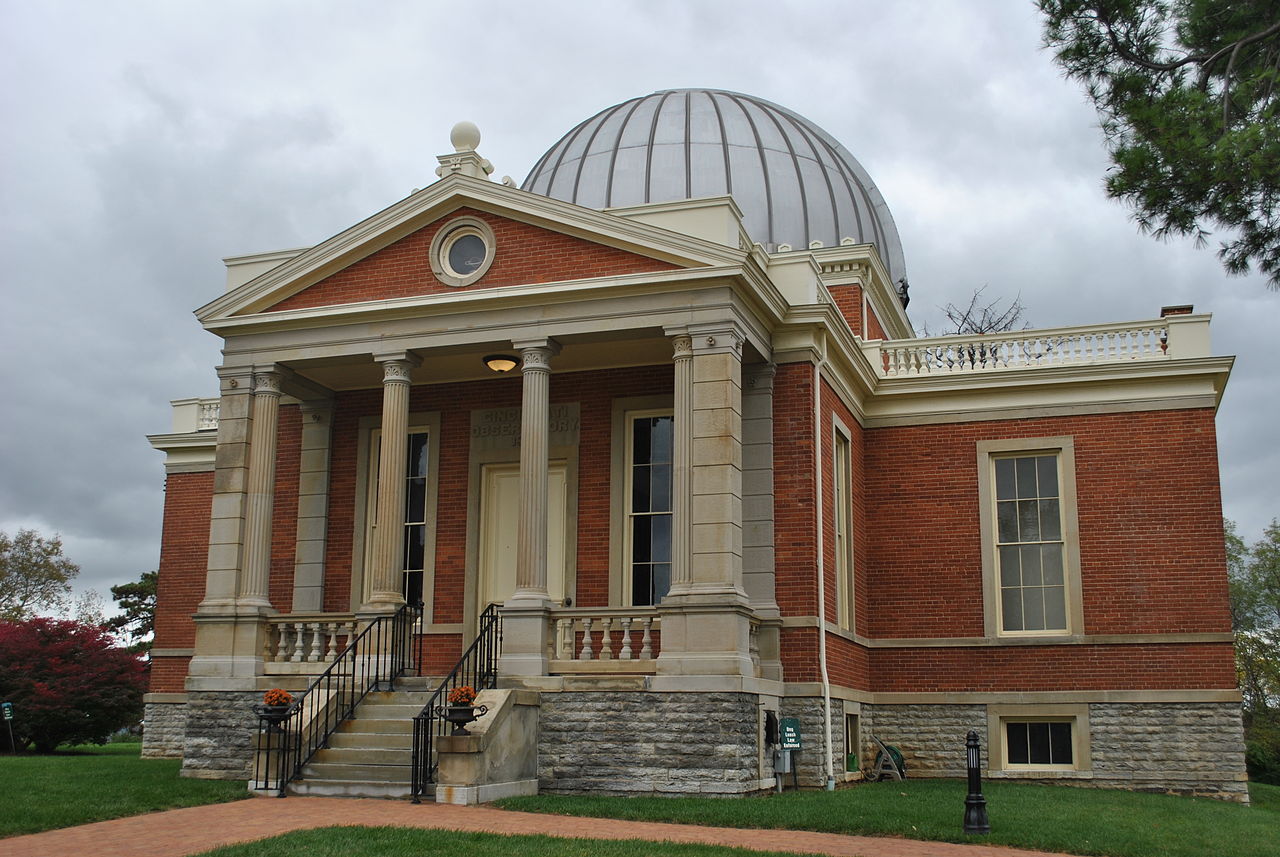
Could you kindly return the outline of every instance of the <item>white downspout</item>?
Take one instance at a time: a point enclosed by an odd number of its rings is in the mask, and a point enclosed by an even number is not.
[[[821,683],[823,691],[823,712],[826,752],[825,757],[826,790],[833,791],[835,787],[831,701],[831,688],[828,671],[825,620],[824,509],[822,451],[823,427],[821,417],[821,387],[823,370],[827,363],[824,349],[823,357],[816,367],[814,382],[814,438],[816,485],[816,520],[819,654]]]

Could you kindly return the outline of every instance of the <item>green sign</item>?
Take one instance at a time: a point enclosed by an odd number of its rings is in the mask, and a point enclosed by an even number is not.
[[[786,750],[802,750],[802,742],[798,718],[785,717],[780,720],[780,748]]]
[[[3,712],[3,719],[8,720],[12,720],[14,716],[13,713],[13,704],[9,702],[4,702],[0,707]]]

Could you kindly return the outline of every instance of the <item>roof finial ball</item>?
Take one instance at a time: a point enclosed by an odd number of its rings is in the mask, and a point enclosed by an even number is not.
[[[450,141],[456,152],[475,151],[480,143],[481,135],[477,125],[469,121],[463,121],[454,125],[450,134]]]
[[[437,157],[441,165],[436,170],[436,174],[442,178],[452,175],[461,175],[485,180],[493,171],[493,165],[476,152],[481,136],[478,127],[470,121],[462,121],[453,126],[449,136],[455,152]]]

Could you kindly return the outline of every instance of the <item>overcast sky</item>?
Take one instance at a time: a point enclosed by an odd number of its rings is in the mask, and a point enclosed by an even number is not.
[[[149,448],[144,435],[169,430],[169,399],[216,394],[217,339],[200,328],[191,311],[221,293],[224,256],[315,244],[428,183],[454,123],[467,118],[482,128],[481,153],[518,182],[563,132],[604,107],[663,88],[710,87],[744,92],[790,107],[841,140],[873,177],[894,214],[907,257],[914,325],[939,327],[939,307],[985,285],[990,296],[1021,296],[1030,322],[1048,326],[1155,318],[1163,305],[1188,304],[1213,313],[1213,350],[1239,357],[1217,418],[1224,507],[1250,541],[1279,510],[1278,393],[1273,338],[1280,300],[1259,275],[1228,279],[1210,249],[1141,237],[1123,209],[1100,190],[1107,163],[1093,109],[1040,48],[1039,21],[1030,2],[653,2],[173,2],[0,0],[0,394],[0,531],[28,527],[63,536],[66,553],[83,568],[78,588],[106,589],[157,566],[162,508],[163,455]]]

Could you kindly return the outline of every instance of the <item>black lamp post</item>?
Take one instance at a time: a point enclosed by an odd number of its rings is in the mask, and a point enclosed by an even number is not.
[[[986,801],[981,792],[980,757],[980,746],[978,734],[974,729],[968,732],[966,743],[968,776],[968,794],[965,800],[964,832],[974,834],[990,834],[990,826],[986,809]]]

